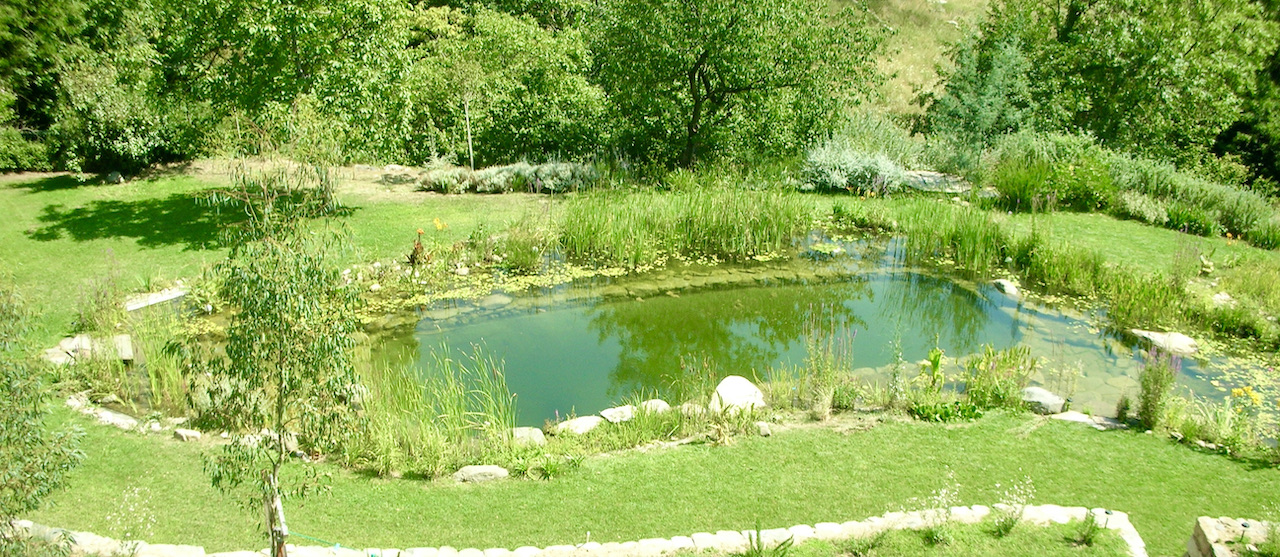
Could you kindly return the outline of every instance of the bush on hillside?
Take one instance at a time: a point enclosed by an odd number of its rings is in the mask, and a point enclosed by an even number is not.
[[[905,180],[905,169],[883,152],[869,152],[856,148],[850,140],[838,136],[809,149],[801,170],[804,184],[801,188],[827,192],[845,191],[862,194],[874,193],[881,194],[897,189]]]

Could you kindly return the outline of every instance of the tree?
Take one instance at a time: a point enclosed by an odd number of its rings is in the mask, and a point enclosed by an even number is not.
[[[1169,3],[1146,0],[1001,0],[991,3],[978,40],[979,54],[956,58],[955,78],[981,71],[963,66],[988,64],[1002,56],[1010,60],[1025,57],[1025,73],[1020,79],[1029,86],[1029,99],[1035,99],[1031,124],[1039,130],[1089,134],[1113,148],[1195,165],[1206,154],[1215,136],[1238,117],[1244,95],[1255,85],[1254,77],[1275,45],[1275,26],[1264,19],[1251,0],[1177,0]],[[964,82],[947,85],[946,95],[960,96]],[[938,110],[947,105],[934,103]]]
[[[251,486],[245,504],[263,503],[274,555],[282,555],[288,531],[284,521],[283,498],[304,495],[318,486],[313,468],[301,467],[288,477],[281,476],[292,453],[304,449],[320,452],[332,451],[352,433],[358,416],[353,406],[361,392],[351,360],[354,293],[325,258],[332,244],[314,238],[299,225],[296,201],[303,193],[295,185],[309,176],[276,174],[241,179],[240,188],[230,195],[249,202],[248,241],[237,244],[220,268],[224,281],[219,293],[235,310],[228,330],[224,356],[197,351],[192,360],[193,402],[203,423],[228,428],[235,432],[223,453],[205,463],[214,485],[228,492]]]
[[[0,282],[0,555],[15,556],[36,555],[35,548],[17,535],[12,526],[12,521],[38,508],[45,497],[60,485],[66,473],[84,457],[77,448],[77,434],[68,431],[49,433],[45,426],[46,392],[41,383],[39,370],[30,365],[30,359],[24,351],[24,339],[28,314],[19,296],[7,282]]]
[[[421,141],[422,146],[457,155],[461,162],[472,159],[468,131],[474,139],[474,160],[482,166],[528,160],[541,162],[551,157],[580,158],[598,152],[603,137],[604,91],[587,79],[592,59],[583,33],[575,29],[544,29],[531,20],[483,8],[464,11],[447,7],[417,9],[414,24],[416,59],[410,81],[417,113],[424,122],[417,128],[439,130],[432,145]],[[425,158],[436,153],[422,152],[416,158]]]
[[[621,138],[623,151],[643,159],[689,167],[710,150],[736,145],[768,119],[802,122],[798,135],[819,134],[843,103],[869,90],[865,83],[875,81],[874,57],[883,34],[867,20],[866,13],[848,9],[828,18],[828,3],[816,0],[619,0],[605,3],[593,34],[598,76],[612,103],[614,116],[625,126]]]

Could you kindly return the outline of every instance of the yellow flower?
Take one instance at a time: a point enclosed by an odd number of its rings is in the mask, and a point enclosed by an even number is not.
[[[1243,389],[1239,388],[1232,388],[1231,391],[1231,396],[1234,397],[1243,397],[1244,393]]]
[[[439,218],[435,218],[433,222],[437,230],[439,231],[447,228],[447,224],[443,223]]]

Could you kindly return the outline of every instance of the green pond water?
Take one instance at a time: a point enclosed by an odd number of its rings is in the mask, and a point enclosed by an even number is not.
[[[883,244],[844,244],[845,253],[820,262],[805,259],[743,267],[679,266],[621,281],[596,280],[523,295],[496,295],[477,302],[457,301],[428,310],[415,328],[384,338],[374,353],[389,360],[417,359],[425,371],[434,351],[449,349],[456,355],[480,345],[505,363],[507,385],[517,400],[518,423],[529,426],[570,414],[592,414],[640,395],[673,397],[684,367],[698,373],[708,361],[719,376],[734,374],[760,379],[779,366],[804,363],[807,334],[834,334],[851,342],[854,373],[867,383],[887,384],[899,338],[906,377],[918,373],[918,363],[937,342],[949,358],[944,371],[959,375],[960,361],[989,344],[999,349],[1022,344],[1046,360],[1032,382],[1063,394],[1072,392],[1073,407],[1110,415],[1121,393],[1135,394],[1142,350],[1098,329],[1096,317],[1034,304],[1008,297],[987,284],[973,284],[901,268],[895,243]],[[1213,360],[1199,361],[1183,361],[1180,383],[1201,395],[1220,393]]]

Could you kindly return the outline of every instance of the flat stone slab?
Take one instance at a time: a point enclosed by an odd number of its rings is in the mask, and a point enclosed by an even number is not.
[[[1183,334],[1175,332],[1159,332],[1136,329],[1129,331],[1136,336],[1147,340],[1154,346],[1164,351],[1175,355],[1190,356],[1198,352],[1198,346],[1195,340]]]
[[[462,468],[453,474],[452,477],[456,482],[462,482],[477,483],[491,481],[509,477],[509,472],[504,468],[494,465],[470,465]]]
[[[965,193],[972,190],[973,186],[960,177],[931,171],[906,171],[904,178],[903,185],[921,192],[954,194]]]
[[[1028,406],[1033,411],[1040,414],[1056,414],[1061,413],[1065,402],[1063,398],[1041,387],[1028,387],[1022,390],[1022,399]]]
[[[124,304],[126,311],[131,312],[137,311],[154,305],[171,302],[179,301],[187,295],[188,291],[182,288],[170,288],[159,292],[142,294],[133,296],[127,298]]]

